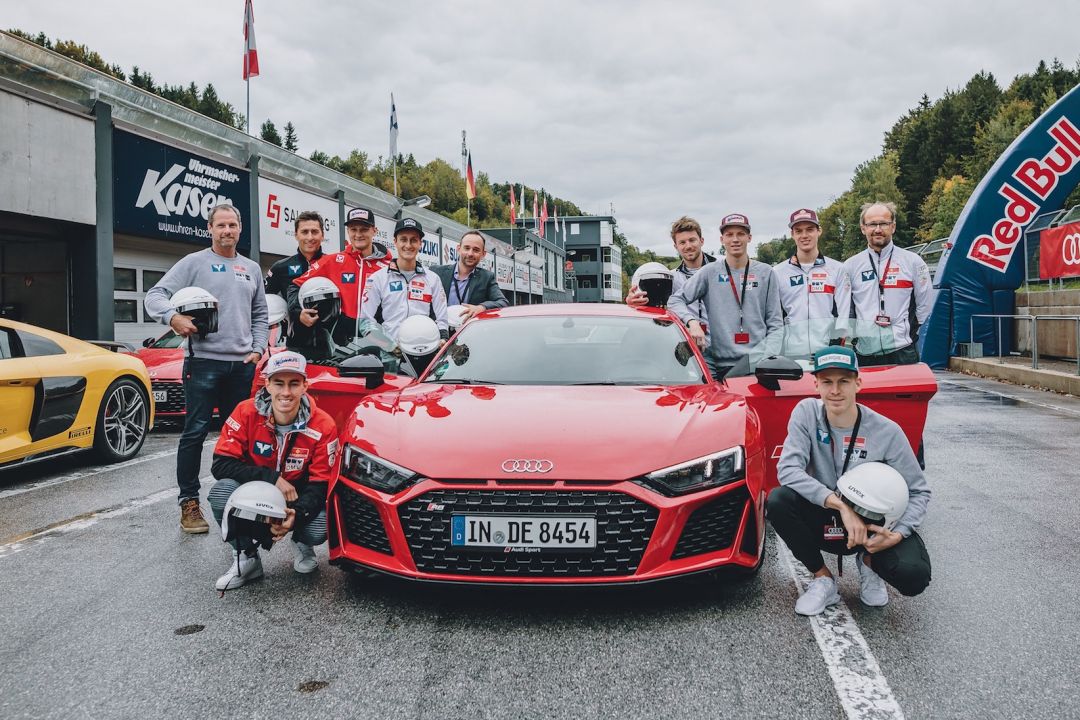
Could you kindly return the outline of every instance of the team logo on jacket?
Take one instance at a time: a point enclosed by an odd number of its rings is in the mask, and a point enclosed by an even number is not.
[[[225,425],[230,428],[234,431],[239,431],[241,427],[239,422],[231,416],[225,420]]]
[[[831,444],[831,440],[830,433],[824,429],[818,428],[817,433],[819,442],[823,444]]]
[[[871,281],[876,279],[876,275],[875,271],[871,269],[872,270],[863,270],[861,273],[861,281]]]
[[[399,280],[389,282],[389,290],[393,292],[401,292],[404,288],[403,282]]]
[[[296,276],[301,274],[301,270],[302,266],[298,264],[296,265],[288,265],[288,271],[290,276]]]
[[[800,275],[789,277],[790,286],[795,287],[800,286],[804,284],[804,276]]]
[[[300,472],[303,468],[304,458],[296,457],[288,457],[285,462],[284,469],[287,472]]]
[[[271,457],[273,454],[273,444],[256,440],[253,446],[253,453],[258,456],[263,457]]]
[[[222,273],[226,271],[226,264],[212,264],[211,267],[212,272],[222,272]]]
[[[356,273],[341,273],[341,282],[344,284],[355,284],[356,280]]]

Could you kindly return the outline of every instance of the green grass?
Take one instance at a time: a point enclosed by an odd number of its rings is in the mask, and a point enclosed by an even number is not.
[[[1063,283],[1055,280],[1052,289],[1047,282],[1029,283],[1026,290],[1030,292],[1043,292],[1053,290],[1069,290],[1080,289],[1080,278],[1065,279]],[[1022,285],[1018,290],[1022,291],[1026,289]]]

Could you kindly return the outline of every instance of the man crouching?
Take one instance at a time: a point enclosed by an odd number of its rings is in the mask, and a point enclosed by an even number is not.
[[[276,543],[292,531],[296,555],[293,567],[297,573],[311,573],[318,568],[314,547],[326,541],[326,502],[328,486],[336,466],[338,445],[336,428],[331,416],[316,407],[307,392],[306,359],[297,353],[284,351],[271,357],[264,368],[265,385],[253,398],[240,403],[225,422],[215,447],[211,471],[217,481],[210,491],[208,500],[220,526],[231,495],[245,483],[260,481],[271,483],[278,489],[286,502],[285,517],[270,524],[271,539]],[[256,538],[237,537],[229,542],[234,550],[229,570],[217,580],[215,587],[221,591],[235,589],[263,575]]]

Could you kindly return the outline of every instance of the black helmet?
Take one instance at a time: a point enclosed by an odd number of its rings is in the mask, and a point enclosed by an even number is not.
[[[636,285],[640,290],[648,295],[647,305],[651,307],[665,308],[673,289],[673,271],[658,262],[649,262],[641,266],[635,271],[632,281],[632,285]]]

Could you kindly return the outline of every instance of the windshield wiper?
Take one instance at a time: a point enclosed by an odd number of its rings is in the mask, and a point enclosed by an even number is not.
[[[611,380],[606,380],[602,381],[590,381],[570,383],[568,385],[579,386],[614,386],[624,384]]]
[[[423,382],[428,382],[448,384],[471,385],[501,385],[505,383],[479,379],[433,379],[429,378]]]

